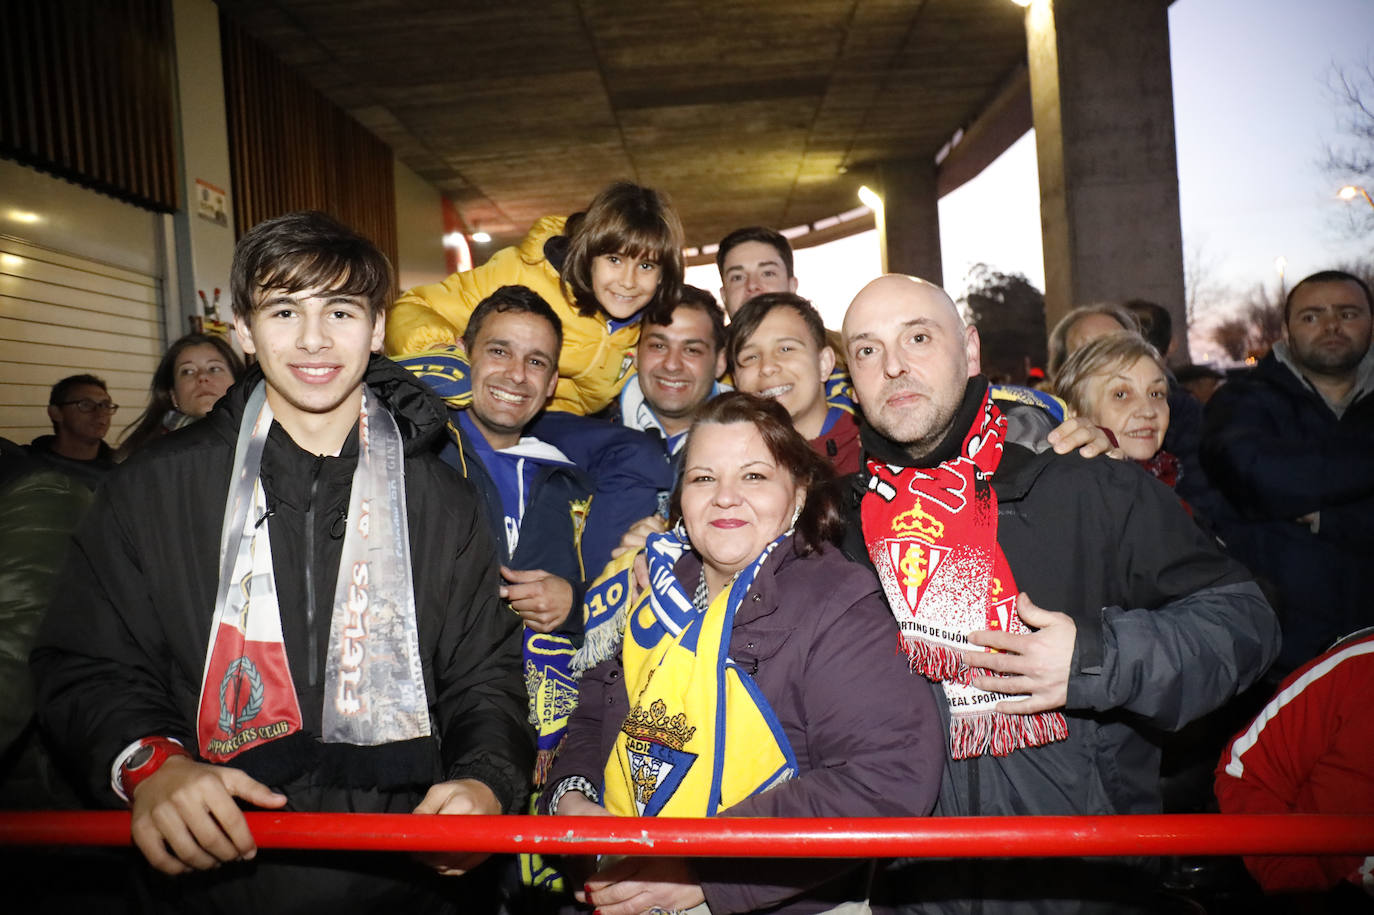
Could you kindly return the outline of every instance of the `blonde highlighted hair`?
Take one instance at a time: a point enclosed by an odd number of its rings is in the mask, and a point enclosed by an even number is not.
[[[1157,349],[1136,332],[1123,330],[1094,339],[1073,353],[1063,362],[1054,378],[1053,389],[1077,415],[1087,415],[1089,411],[1088,393],[1089,381],[1094,377],[1129,368],[1142,358],[1147,358],[1154,362],[1167,379],[1168,372],[1164,361]]]

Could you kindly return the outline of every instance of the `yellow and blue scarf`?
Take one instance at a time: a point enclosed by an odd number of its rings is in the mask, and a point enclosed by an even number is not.
[[[618,816],[708,817],[796,775],[798,763],[775,714],[751,677],[729,658],[728,649],[735,616],[760,568],[787,534],[778,537],[700,612],[677,578],[673,567],[688,546],[684,540],[671,533],[651,535],[645,545],[651,586],[629,614],[621,653],[631,705],[604,771],[606,808]]]

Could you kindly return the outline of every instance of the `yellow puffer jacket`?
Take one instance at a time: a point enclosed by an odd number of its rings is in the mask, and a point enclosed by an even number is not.
[[[469,271],[453,274],[441,283],[416,287],[402,294],[388,317],[385,341],[386,352],[393,356],[416,353],[436,344],[454,344],[460,337],[478,303],[505,284],[525,285],[545,298],[562,321],[564,339],[559,362],[559,382],[548,409],[587,415],[601,410],[615,398],[633,369],[633,356],[639,333],[638,323],[610,332],[605,314],[590,317],[582,316],[565,292],[557,271],[544,256],[545,241],[562,233],[565,218],[550,216],[539,219],[519,245],[497,251],[486,263]]]

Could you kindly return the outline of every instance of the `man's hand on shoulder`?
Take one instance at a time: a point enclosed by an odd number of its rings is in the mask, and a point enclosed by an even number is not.
[[[1083,417],[1070,417],[1048,434],[1047,440],[1057,454],[1068,454],[1076,449],[1083,458],[1091,458],[1104,454],[1113,459],[1124,459],[1124,453],[1120,448],[1114,447],[1102,428]]]
[[[1010,714],[1029,714],[1063,707],[1067,698],[1067,689],[1076,638],[1076,626],[1072,618],[1066,614],[1041,608],[1033,603],[1025,592],[1018,594],[1017,612],[1023,622],[1037,631],[1019,634],[990,630],[971,633],[968,640],[975,645],[996,649],[996,653],[969,651],[963,653],[968,666],[997,672],[1007,676],[977,676],[971,684],[978,689],[1009,695],[1028,695],[1027,699],[999,702],[995,711]]]
[[[457,779],[434,784],[413,812],[417,814],[465,815],[498,815],[503,812],[499,800],[489,786],[475,779]],[[476,867],[489,857],[489,853],[476,852],[448,854],[429,854],[416,856],[443,876],[459,876]]]
[[[164,873],[175,875],[192,870],[206,870],[232,860],[251,860],[258,849],[235,799],[240,798],[259,807],[281,808],[288,799],[235,768],[198,762],[184,757],[172,757],[133,790],[131,837],[151,866]]]
[[[500,594],[522,618],[529,627],[537,632],[546,633],[552,632],[562,625],[572,611],[573,591],[571,584],[561,577],[543,570],[515,570],[502,566],[501,574],[508,584],[500,586]]]

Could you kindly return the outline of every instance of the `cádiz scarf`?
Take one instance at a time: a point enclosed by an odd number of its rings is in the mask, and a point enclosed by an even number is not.
[[[325,672],[325,692],[321,731],[324,742],[375,745],[430,735],[430,723],[418,643],[405,499],[403,442],[393,417],[364,386],[359,428],[359,456],[352,480],[348,518],[336,582]],[[266,503],[258,472],[273,416],[261,383],[248,400],[236,447],[221,534],[221,571],[200,696],[197,729],[201,757],[221,763],[245,750],[300,730],[301,714],[285,651],[274,575]]]
[[[625,682],[631,705],[604,771],[606,808],[616,816],[708,817],[797,774],[795,755],[776,717],[754,681],[727,656],[734,618],[761,566],[791,531],[774,540],[751,565],[740,571],[702,613],[675,576],[674,565],[688,545],[674,533],[650,535],[646,544],[651,585],[630,615],[622,648]]]
[[[982,630],[1027,631],[1016,612],[1017,587],[997,538],[997,498],[989,480],[1001,461],[1007,422],[987,392],[956,456],[930,468],[900,467],[868,459],[868,488],[860,507],[865,542],[901,632],[902,643],[914,670],[943,685],[951,714],[951,753],[954,760],[990,753],[1003,757],[1019,747],[1037,746],[1067,737],[1067,722],[1058,711],[1019,715],[994,712],[997,702],[1015,698],[974,688],[969,681],[977,674],[962,660],[961,651],[989,650],[968,643],[969,633]]]

